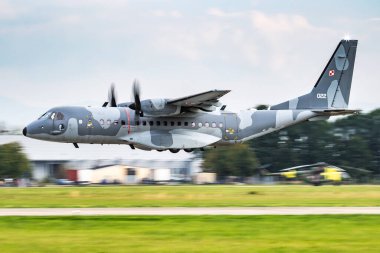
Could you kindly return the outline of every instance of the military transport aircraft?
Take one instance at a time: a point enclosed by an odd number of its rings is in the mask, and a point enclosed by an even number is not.
[[[236,113],[225,111],[225,105],[220,104],[219,99],[231,90],[213,90],[185,97],[173,99],[140,99],[140,90],[137,80],[133,86],[134,102],[116,103],[115,89],[112,85],[109,92],[109,101],[104,103],[102,107],[89,107],[69,106],[53,108],[23,129],[23,134],[28,137],[42,140],[67,143],[73,143],[77,149],[79,143],[104,144],[127,144],[133,149],[154,150],[161,151],[168,150],[175,153],[181,150],[188,152],[198,149],[241,143],[301,122],[327,119],[331,116],[351,114],[358,110],[347,110],[348,106],[357,44],[357,40],[341,40],[325,68],[310,93],[273,106],[266,110],[247,109]]]

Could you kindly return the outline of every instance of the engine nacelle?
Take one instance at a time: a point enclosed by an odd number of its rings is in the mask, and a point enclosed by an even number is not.
[[[146,116],[153,116],[157,117],[164,116],[172,116],[180,114],[181,110],[181,106],[172,105],[168,105],[166,99],[149,99],[141,101],[141,109],[143,112],[145,117]]]

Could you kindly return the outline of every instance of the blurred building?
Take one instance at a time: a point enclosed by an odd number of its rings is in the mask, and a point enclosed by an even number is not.
[[[59,143],[39,141],[25,137],[21,135],[0,135],[0,144],[12,142],[17,142],[21,144],[32,165],[32,178],[39,181],[50,179],[67,178],[78,179],[72,181],[90,181],[95,183],[110,182],[117,182],[125,184],[132,183],[137,183],[153,181],[190,181],[194,175],[201,171],[200,165],[202,160],[196,158],[193,153],[180,152],[175,154],[167,152],[132,150],[126,145],[102,145],[80,144],[78,150],[70,143]],[[88,180],[79,180],[84,178]]]
[[[102,167],[90,169],[65,169],[66,177],[68,180],[80,183],[83,182],[88,182],[94,184],[125,184],[158,183],[163,183],[167,182],[176,181],[186,182],[190,181],[190,175],[186,174],[181,174],[180,178],[174,177],[177,175],[173,174],[173,169],[167,168],[149,168],[139,167],[124,165],[112,165],[110,166]]]
[[[200,172],[202,173],[198,173],[193,176],[193,182],[196,184],[212,184],[216,182],[216,173],[212,173]]]

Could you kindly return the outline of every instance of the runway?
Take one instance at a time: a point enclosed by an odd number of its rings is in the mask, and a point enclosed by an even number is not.
[[[141,208],[0,208],[0,216],[83,216],[118,215],[316,215],[349,214],[375,214],[380,215],[380,207],[193,207],[158,207],[146,208]]]

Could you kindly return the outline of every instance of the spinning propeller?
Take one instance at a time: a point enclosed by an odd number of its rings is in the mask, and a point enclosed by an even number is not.
[[[142,118],[144,114],[143,114],[140,97],[140,85],[139,83],[136,79],[133,83],[132,92],[133,98],[133,102],[128,105],[129,108],[135,110],[136,116],[141,116]],[[117,100],[117,95],[115,87],[116,86],[112,83],[109,90],[108,95],[108,101],[103,103],[102,107],[107,107],[105,106],[114,107],[118,107]]]
[[[111,107],[117,107],[117,99],[115,87],[113,83],[112,83],[108,92],[108,101],[103,103],[102,107],[106,107],[108,105]]]
[[[115,87],[113,83],[112,82],[108,95],[109,106],[112,107],[117,107],[117,101]]]
[[[143,117],[143,112],[141,107],[140,92],[140,85],[138,81],[136,79],[133,84],[132,91],[133,95],[134,103],[130,104],[129,107],[130,108],[134,110],[135,110],[136,115]]]

